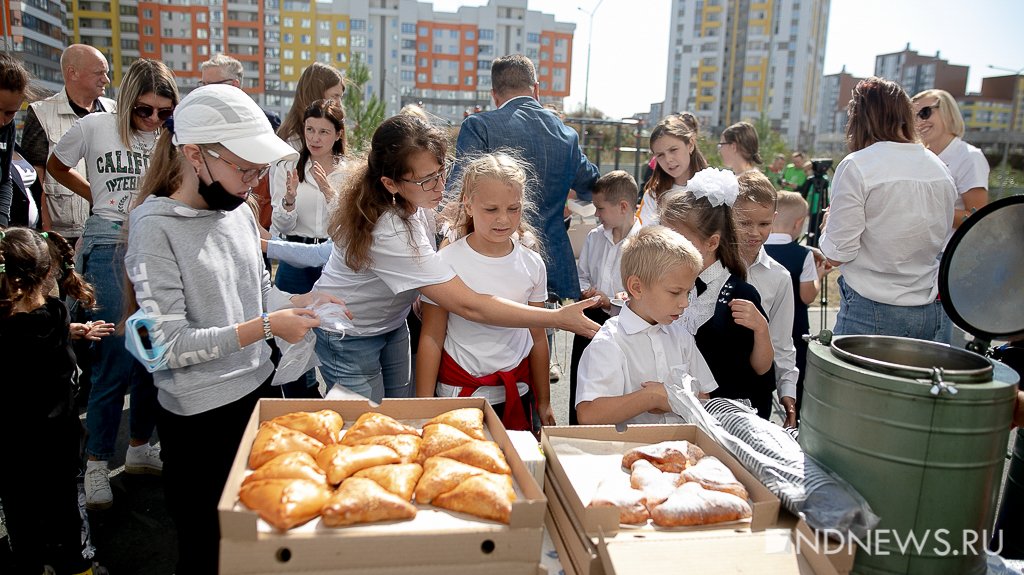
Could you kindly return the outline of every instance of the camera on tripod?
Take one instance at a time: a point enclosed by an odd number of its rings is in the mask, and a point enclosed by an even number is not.
[[[818,158],[811,160],[812,171],[814,176],[824,176],[832,167],[834,161],[830,158]]]

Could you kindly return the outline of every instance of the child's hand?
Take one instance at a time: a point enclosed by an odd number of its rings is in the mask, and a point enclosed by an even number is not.
[[[581,299],[586,299],[598,294],[597,289],[591,286],[581,292]]]
[[[271,330],[275,336],[293,344],[297,343],[302,340],[309,329],[320,326],[320,321],[318,317],[313,311],[301,308],[292,308],[275,311],[269,314],[269,318],[271,325]]]
[[[540,423],[545,426],[553,426],[557,425],[551,405],[549,404],[538,404],[537,407],[540,420]]]
[[[668,402],[667,392],[663,383],[654,381],[641,382],[642,390],[650,396],[652,408],[648,410],[650,413],[659,414],[670,412],[671,408]]]
[[[753,303],[749,300],[735,299],[728,304],[732,312],[732,317],[737,324],[752,330],[756,333],[767,333],[768,329],[768,322]]]
[[[594,290],[596,295],[600,297],[600,301],[598,305],[601,308],[605,310],[609,310],[611,306],[611,302],[608,296],[602,292]]]
[[[110,335],[114,332],[115,326],[113,323],[106,322],[102,320],[98,320],[86,323],[87,330],[83,337],[86,339],[93,341],[98,341],[102,338]]]

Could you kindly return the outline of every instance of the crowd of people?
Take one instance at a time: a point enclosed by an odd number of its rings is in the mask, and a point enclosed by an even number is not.
[[[2,420],[4,444],[33,464],[40,474],[0,474],[0,494],[17,572],[38,573],[48,564],[59,574],[90,572],[81,554],[76,481],[81,430],[73,396],[79,386],[87,392],[85,470],[86,507],[101,510],[113,504],[109,477],[125,392],[131,392],[126,473],[162,473],[166,500],[178,531],[180,573],[216,573],[219,535],[216,505],[246,423],[260,397],[322,397],[315,369],[290,382],[273,381],[284,348],[313,346],[326,393],[371,398],[476,396],[488,399],[509,429],[538,431],[541,425],[674,422],[668,396],[684,386],[700,396],[742,400],[765,419],[777,408],[785,426],[798,426],[809,305],[832,266],[842,270],[838,334],[870,333],[942,340],[950,325],[935,297],[938,257],[953,228],[984,204],[987,168],[966,142],[954,100],[934,89],[910,99],[897,84],[874,77],[858,83],[849,105],[849,154],[837,167],[819,252],[802,245],[808,214],[803,153],[763,169],[755,127],[743,121],[721,132],[722,169],[710,166],[698,147],[701,125],[690,112],[668,115],[651,131],[652,175],[641,187],[626,171],[600,172],[581,150],[577,134],[540,103],[535,65],[521,54],[496,58],[492,67],[494,109],[466,116],[455,143],[416,106],[382,121],[362,157],[347,153],[342,73],[318,62],[302,72],[291,109],[280,124],[239,88],[243,68],[224,54],[203,64],[201,85],[180,99],[173,73],[160,61],[139,59],[125,73],[116,102],[101,97],[110,78],[102,53],[77,44],[63,53],[64,90],[30,105],[21,144],[41,183],[36,219],[0,218],[0,353],[8,365],[33,365],[13,387]],[[556,413],[550,402],[551,328],[573,332],[569,413]],[[17,60],[0,54],[1,138],[30,92],[30,77]],[[569,194],[594,203],[597,221],[576,260],[562,219]],[[20,496],[41,473],[50,487],[45,512]],[[13,198],[8,158],[0,185],[0,213]],[[46,450],[17,436],[26,429],[37,430]],[[551,300],[578,300],[556,308]]]

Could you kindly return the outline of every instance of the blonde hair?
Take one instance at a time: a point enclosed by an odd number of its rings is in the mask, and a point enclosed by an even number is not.
[[[627,279],[631,276],[636,276],[644,286],[649,286],[663,277],[668,270],[681,264],[695,274],[699,274],[703,268],[702,256],[694,245],[680,234],[664,226],[649,226],[643,228],[635,235],[628,238],[623,245],[621,260],[621,272],[623,285],[628,287]]]
[[[737,178],[739,189],[738,201],[744,199],[766,207],[772,207],[773,209],[777,207],[778,196],[774,186],[771,182],[761,171],[752,170],[740,174]]]
[[[122,143],[127,149],[132,147],[132,137],[136,131],[132,125],[133,109],[141,96],[152,92],[158,96],[170,99],[173,107],[179,103],[179,95],[173,73],[166,65],[157,60],[140,58],[131,65],[123,78],[117,98],[117,130]]]
[[[777,205],[776,227],[783,228],[789,228],[796,224],[800,219],[806,217],[809,209],[809,205],[802,195],[796,192],[786,191],[779,191]]]
[[[965,124],[958,105],[955,99],[949,92],[939,89],[931,89],[920,92],[911,99],[911,103],[916,103],[921,99],[933,97],[937,99],[937,105],[934,111],[939,114],[950,133],[958,137],[963,137],[965,130]]]
[[[450,225],[456,239],[467,236],[474,231],[473,222],[465,208],[471,201],[481,180],[492,180],[511,187],[519,192],[521,200],[521,218],[517,233],[521,240],[529,239],[531,248],[537,248],[537,233],[527,222],[526,214],[533,211],[534,205],[528,198],[531,178],[527,165],[505,150],[493,153],[480,155],[470,160],[463,169],[461,181],[459,185],[459,197],[454,218]]]

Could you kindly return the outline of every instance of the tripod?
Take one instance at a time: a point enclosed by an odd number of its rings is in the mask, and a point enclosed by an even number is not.
[[[829,204],[829,189],[830,183],[827,174],[831,161],[827,163],[815,161],[812,165],[814,169],[807,195],[810,215],[808,221],[807,246],[817,248],[820,235],[820,228]],[[819,304],[820,326],[825,328],[827,320],[828,286],[827,274],[822,279]]]

